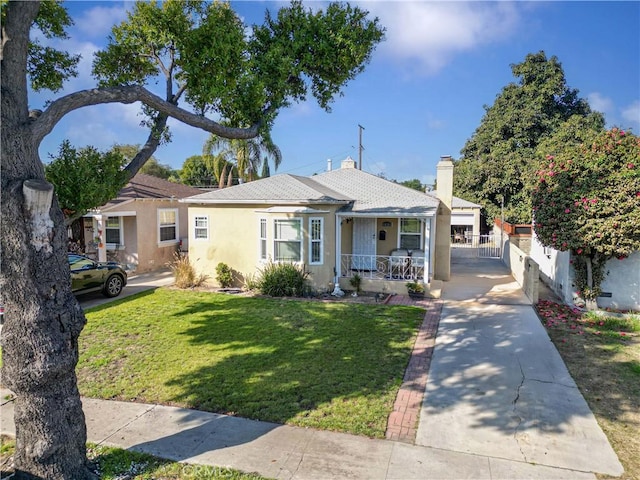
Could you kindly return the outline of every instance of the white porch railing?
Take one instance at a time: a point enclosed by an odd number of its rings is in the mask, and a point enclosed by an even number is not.
[[[342,277],[352,277],[357,273],[362,279],[387,280],[411,280],[424,279],[424,257],[398,256],[364,255],[352,254],[342,254],[340,273]]]

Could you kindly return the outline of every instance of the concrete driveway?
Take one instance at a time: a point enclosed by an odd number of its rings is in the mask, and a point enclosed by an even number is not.
[[[452,263],[452,278],[443,287],[443,309],[421,414],[416,444],[444,450],[582,471],[618,475],[623,472],[622,466],[548,336],[529,301],[500,260],[481,259],[473,260],[465,259],[465,263]]]
[[[169,270],[161,270],[159,271],[130,276],[127,284],[123,291],[118,297],[112,298],[105,297],[99,292],[95,292],[86,294],[78,295],[77,298],[81,306],[84,310],[116,300],[124,298],[144,291],[153,289],[162,286],[172,285],[174,281],[173,273]]]

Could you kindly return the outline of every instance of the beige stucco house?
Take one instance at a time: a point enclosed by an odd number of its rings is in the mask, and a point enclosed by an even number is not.
[[[186,198],[180,201],[189,206],[189,258],[198,271],[215,280],[215,267],[221,261],[234,269],[240,282],[256,275],[267,262],[294,262],[305,266],[312,288],[318,291],[332,291],[337,283],[344,290],[352,289],[348,281],[357,273],[362,279],[362,289],[366,291],[406,293],[406,281],[417,280],[428,287],[440,276],[448,278],[450,224],[436,225],[436,217],[451,210],[451,206],[432,193],[423,193],[356,169],[354,160],[347,158],[339,169],[308,177],[283,174]],[[438,185],[451,196],[453,164],[447,156],[439,163],[448,165],[443,175],[439,164]],[[436,228],[441,228],[444,234],[441,248],[437,247]],[[437,263],[447,267],[442,275],[438,272]]]
[[[101,261],[115,260],[125,264],[131,269],[141,273],[164,268],[173,258],[174,253],[181,248],[185,250],[188,234],[187,205],[178,200],[199,193],[201,190],[181,184],[171,182],[149,175],[137,174],[131,180],[119,193],[117,197],[105,205],[90,212],[83,218],[85,247],[87,254],[94,256]]]

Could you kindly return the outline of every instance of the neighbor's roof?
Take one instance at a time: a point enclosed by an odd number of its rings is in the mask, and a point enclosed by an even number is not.
[[[463,199],[459,197],[453,196],[452,201],[452,208],[482,208],[482,206]],[[429,195],[429,193],[434,196],[437,197],[437,191],[433,191],[428,193]]]
[[[171,182],[154,176],[137,173],[120,191],[117,197],[100,208],[100,210],[107,210],[117,205],[139,199],[168,199],[172,198],[179,199],[195,195],[202,191],[193,187],[178,183]]]
[[[398,215],[422,214],[433,211],[440,204],[436,198],[365,172],[352,168],[342,168],[310,177],[305,177],[283,174],[190,197],[181,201],[191,203],[218,204],[333,204],[344,204],[340,212],[358,215],[384,214],[389,216]]]

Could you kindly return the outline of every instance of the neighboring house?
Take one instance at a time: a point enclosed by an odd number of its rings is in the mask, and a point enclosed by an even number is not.
[[[284,174],[197,195],[181,200],[189,205],[189,256],[193,265],[201,272],[215,278],[215,266],[222,261],[234,270],[240,283],[258,274],[262,266],[270,262],[294,262],[305,266],[312,288],[318,291],[332,291],[337,281],[342,289],[350,289],[349,280],[356,273],[362,277],[362,290],[406,293],[405,283],[412,278],[428,284],[438,273],[438,262],[445,266],[448,280],[450,223],[438,224],[446,234],[443,241],[436,241],[436,216],[448,211],[434,194],[420,192],[356,169],[354,161],[349,158],[342,162],[342,168],[307,177]],[[439,173],[438,185],[444,185],[452,185],[453,165],[447,156],[446,178]],[[436,253],[436,245],[443,244]]]
[[[612,308],[616,309],[640,311],[640,252],[637,251],[624,260],[610,259],[607,263],[604,270],[608,273],[601,285],[602,295],[597,298],[597,303],[600,308]],[[558,251],[548,247],[543,247],[533,232],[530,255],[538,264],[541,279],[567,304],[573,304],[576,298],[575,289],[572,284],[573,280],[573,270],[570,263],[570,253]]]
[[[84,219],[84,239],[86,253],[101,260],[116,260],[141,273],[163,268],[172,260],[175,252],[181,248],[186,249],[186,245],[182,245],[188,238],[187,206],[177,200],[202,192],[201,190],[181,184],[175,183],[145,174],[137,174],[131,180],[119,193],[115,199],[85,215]]]

